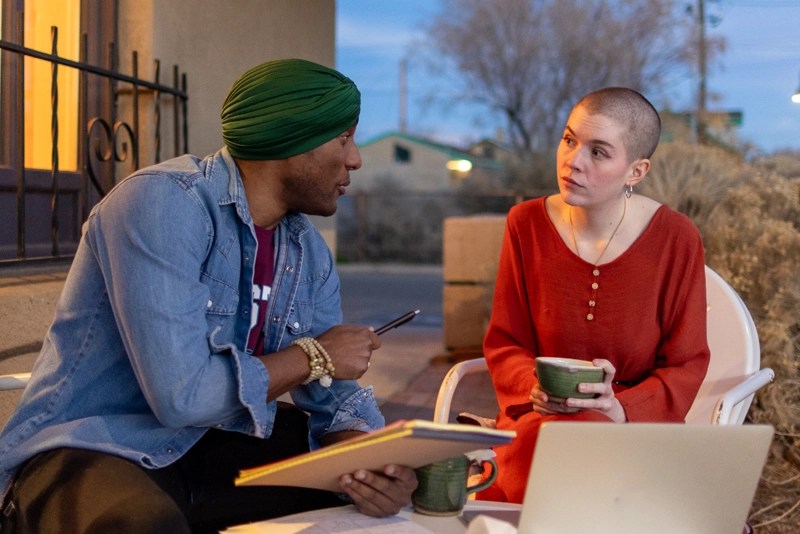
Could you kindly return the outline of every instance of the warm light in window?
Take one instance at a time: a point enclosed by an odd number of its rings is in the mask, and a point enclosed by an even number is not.
[[[29,168],[52,169],[52,112],[51,95],[52,65],[49,61],[25,57],[25,166]],[[79,60],[80,1],[74,0],[55,2],[51,0],[25,0],[25,46],[47,53],[51,53],[51,26],[58,26],[58,55],[73,60]],[[78,87],[79,75],[78,70],[60,65],[58,69],[58,126],[59,168],[64,171],[77,169]]]
[[[459,160],[449,160],[446,165],[447,169],[451,171],[462,172],[469,172],[472,168],[472,162],[468,160],[463,159]]]

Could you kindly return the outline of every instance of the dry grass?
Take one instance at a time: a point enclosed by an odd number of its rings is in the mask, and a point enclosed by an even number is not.
[[[756,322],[762,351],[762,366],[772,368],[776,374],[775,381],[759,392],[748,415],[750,422],[772,424],[777,432],[750,514],[750,520],[759,532],[783,534],[796,531],[800,520],[800,312],[800,155],[784,154],[753,164],[745,164],[736,157],[716,149],[677,144],[664,144],[655,155],[651,175],[641,189],[643,193],[657,199],[690,216],[701,231],[706,249],[707,263],[733,285],[746,303]]]

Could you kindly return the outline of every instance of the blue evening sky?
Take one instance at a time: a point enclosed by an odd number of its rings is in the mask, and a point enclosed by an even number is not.
[[[446,106],[431,102],[431,94],[448,95],[447,79],[433,79],[412,51],[413,43],[425,38],[420,26],[437,14],[441,2],[434,0],[336,0],[336,67],[359,85],[363,101],[358,136],[361,143],[400,126],[400,59],[408,58],[407,78],[406,121],[408,131],[450,143],[459,144],[493,136],[499,125],[484,112],[464,106]],[[738,110],[743,112],[743,124],[739,132],[740,139],[751,142],[767,152],[785,148],[800,150],[800,104],[793,104],[790,98],[800,85],[800,0],[707,0],[707,12],[720,16],[722,22],[707,31],[727,37],[727,50],[708,78],[708,91],[720,98],[709,102],[709,110]],[[687,109],[692,106],[693,82],[687,81],[684,87],[675,87],[672,109]]]

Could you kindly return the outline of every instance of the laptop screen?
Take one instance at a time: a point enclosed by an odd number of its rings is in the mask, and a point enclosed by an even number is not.
[[[622,424],[551,422],[543,425],[540,431],[518,527],[519,534],[608,532],[623,533],[695,532],[728,534],[742,532],[762,471],[773,434],[773,428],[767,425],[703,426],[677,424],[637,423]]]

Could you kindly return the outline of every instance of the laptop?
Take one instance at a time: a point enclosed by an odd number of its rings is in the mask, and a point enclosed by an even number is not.
[[[626,533],[666,533],[739,534],[743,531],[773,436],[773,428],[768,425],[705,426],[661,423],[634,423],[624,424],[549,422],[541,427],[521,512],[515,521],[507,516],[498,518],[517,524],[519,534]]]

